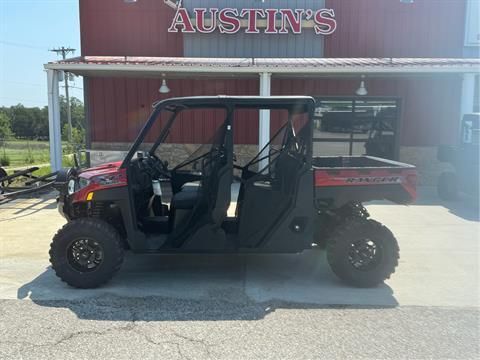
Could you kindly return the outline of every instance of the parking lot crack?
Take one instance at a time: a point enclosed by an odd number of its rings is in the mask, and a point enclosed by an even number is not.
[[[179,333],[173,330],[169,331],[175,336],[188,342],[201,345],[204,347],[205,351],[210,358],[211,354],[210,348],[216,345],[211,343],[210,343],[204,339],[198,339],[187,336]]]
[[[189,360],[190,358],[183,353],[181,348],[181,344],[177,342],[169,340],[165,341],[157,341],[152,338],[147,334],[137,328],[132,331],[134,331],[139,335],[144,338],[144,340],[150,344],[157,346],[167,345],[171,345],[175,347],[177,352],[180,357],[180,358]]]
[[[69,333],[58,340],[53,342],[49,342],[41,344],[24,341],[2,341],[3,344],[9,343],[12,344],[20,344],[24,346],[24,349],[30,348],[49,347],[56,347],[77,337],[87,335],[95,335],[102,336],[110,332],[119,331],[132,331],[135,326],[135,322],[131,322],[126,325],[121,327],[115,327],[106,329],[102,331],[94,330],[82,330],[74,332]]]

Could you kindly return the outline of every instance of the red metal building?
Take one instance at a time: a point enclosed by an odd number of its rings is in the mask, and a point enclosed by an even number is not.
[[[277,58],[463,58],[478,56],[478,46],[466,46],[466,24],[471,5],[468,0],[332,0],[319,1],[301,0],[282,1],[228,0],[213,1],[205,0],[180,2],[180,7],[185,9],[197,31],[192,33],[178,21],[175,26],[175,19],[183,21],[171,0],[81,0],[80,5],[80,16],[82,56],[169,57],[208,57]],[[361,76],[324,75],[316,77],[296,76],[285,77],[273,76],[271,82],[271,95],[311,95],[333,106],[350,101],[370,111],[384,101],[395,101],[396,151],[394,156],[404,161],[411,161],[422,167],[427,179],[439,169],[431,164],[436,145],[456,142],[462,112],[471,112],[473,100],[462,100],[462,95],[473,97],[471,86],[474,76],[469,78],[467,88],[464,74],[448,73],[441,74],[412,74],[384,75],[366,74],[365,83],[368,96],[355,95],[361,80]],[[259,95],[259,77],[179,77],[160,74],[154,77],[91,76],[85,77],[85,95],[89,126],[88,143],[92,149],[122,149],[133,140],[147,117],[153,102],[165,97],[199,95]],[[206,21],[212,26],[215,9],[238,8],[229,15],[240,14],[242,9],[279,9],[279,5],[289,9],[303,9],[302,34],[294,34],[295,13],[285,20],[282,13],[276,13],[272,23],[260,12],[251,24],[247,14],[238,17],[241,30],[233,35],[222,33],[220,19],[216,29],[208,33],[200,33],[195,8],[206,8]],[[172,142],[191,144],[202,142],[202,128],[213,126],[207,117],[199,120],[194,128],[186,128],[174,134]],[[250,118],[236,134],[236,144],[254,145],[259,143],[258,118]],[[322,9],[333,11],[322,16],[335,20],[335,29],[329,34],[315,34],[315,29],[330,30],[328,26],[312,23],[316,12]],[[289,25],[288,34],[264,34],[264,27],[275,26],[281,21]],[[163,77],[171,90],[167,95],[158,92]],[[244,34],[243,28],[254,25],[259,27],[259,33]],[[320,141],[317,150],[320,154],[325,143]]]

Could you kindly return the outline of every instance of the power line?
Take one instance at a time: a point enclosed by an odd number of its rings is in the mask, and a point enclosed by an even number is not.
[[[8,97],[0,96],[0,100],[1,99],[9,100],[18,101],[20,104],[25,102],[28,103],[33,103],[38,104],[39,102],[39,100],[30,99],[20,98],[12,97]],[[45,106],[46,105],[42,105],[41,107]]]
[[[12,84],[16,85],[29,86],[36,86],[41,87],[45,86],[46,87],[45,85],[34,83],[19,82],[13,81],[5,81],[4,83]]]
[[[47,47],[43,47],[35,45],[28,44],[22,43],[12,42],[8,41],[0,40],[0,43],[5,45],[17,47],[21,47],[35,49],[47,51]]]

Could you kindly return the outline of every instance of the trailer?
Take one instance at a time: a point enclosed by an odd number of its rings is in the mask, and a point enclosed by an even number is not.
[[[38,176],[34,174],[40,168],[36,167],[31,167],[21,170],[16,170],[10,175],[2,168],[0,166],[0,203],[6,201],[43,191],[47,191],[53,189],[54,181],[57,175],[57,171],[43,176]]]

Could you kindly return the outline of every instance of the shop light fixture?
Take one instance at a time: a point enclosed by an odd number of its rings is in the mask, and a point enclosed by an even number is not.
[[[362,79],[360,83],[360,87],[356,90],[356,95],[360,96],[364,96],[368,95],[368,91],[365,84],[365,75],[362,75]]]
[[[136,0],[123,0],[125,4],[126,3],[135,3],[138,1]]]
[[[159,89],[159,93],[166,94],[170,92],[171,91],[167,84],[164,73],[163,76],[162,74],[163,78],[161,87]]]

